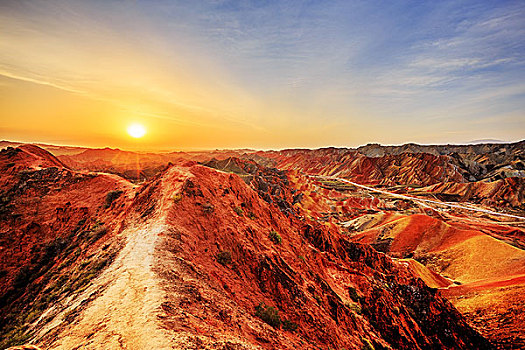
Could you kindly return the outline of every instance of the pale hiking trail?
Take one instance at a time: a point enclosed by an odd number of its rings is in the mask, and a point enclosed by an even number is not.
[[[162,182],[160,199],[156,213],[145,224],[131,225],[121,233],[126,239],[126,244],[112,265],[93,281],[92,285],[78,297],[74,299],[66,310],[40,332],[40,337],[62,322],[62,318],[67,312],[75,309],[98,291],[102,290],[101,294],[89,303],[74,322],[59,332],[57,339],[47,348],[52,349],[142,349],[172,349],[173,345],[168,331],[161,328],[157,316],[164,298],[164,292],[160,286],[160,279],[154,272],[155,248],[161,233],[166,230],[166,211],[171,204],[167,197],[183,184],[181,180],[174,183]]]

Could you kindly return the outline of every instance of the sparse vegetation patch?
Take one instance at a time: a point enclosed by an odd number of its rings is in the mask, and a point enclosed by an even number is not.
[[[290,332],[294,332],[297,330],[298,326],[299,325],[289,320],[283,320],[282,322],[282,326],[283,330],[290,331]]]
[[[204,213],[211,213],[213,212],[215,208],[214,207],[211,203],[208,202],[204,204],[203,203],[202,208]]]
[[[122,195],[123,191],[121,190],[114,190],[109,192],[108,192],[107,196],[106,194],[105,207],[106,209],[110,207],[114,201]]]
[[[255,316],[259,317],[262,320],[266,323],[275,328],[280,328],[282,322],[280,318],[279,313],[277,309],[271,306],[267,306],[263,301],[255,309]]]
[[[242,216],[244,215],[244,211],[241,207],[237,206],[235,208],[234,206],[234,211],[238,216]]]
[[[221,251],[221,252],[217,254],[216,258],[218,263],[224,266],[226,266],[232,263],[232,257],[230,252],[228,251]]]
[[[276,231],[272,229],[269,234],[269,236],[270,240],[276,244],[280,244],[282,242],[282,238],[281,237]]]
[[[361,314],[362,313],[362,309],[360,305],[356,303],[348,303],[346,304],[345,304],[350,310],[357,314]]]
[[[348,290],[349,295],[351,299],[355,302],[361,302],[362,298],[358,293],[356,289],[353,287],[349,287]]]

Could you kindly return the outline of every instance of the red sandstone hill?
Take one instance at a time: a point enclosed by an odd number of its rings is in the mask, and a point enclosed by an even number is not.
[[[426,194],[433,195],[446,201],[469,202],[487,205],[497,207],[513,207],[525,211],[525,178],[511,177],[491,182],[486,182],[458,183],[450,182],[440,183],[413,191],[412,194]]]
[[[409,256],[424,262],[435,271],[462,284],[487,279],[502,278],[525,273],[525,251],[494,238],[478,230],[457,227],[452,223],[448,223],[426,215],[418,214],[405,217],[400,217],[382,224],[377,224],[372,228],[356,232],[351,240],[359,242],[376,245],[377,249],[398,256],[404,257]],[[490,264],[486,263],[488,259],[492,260]]]
[[[347,229],[353,241],[366,243],[397,258],[410,257],[418,259],[425,267],[409,262],[412,269],[429,285],[444,288],[443,292],[467,317],[471,324],[496,343],[498,348],[511,348],[525,346],[525,315],[520,306],[523,289],[524,258],[523,201],[523,175],[522,170],[523,142],[515,144],[486,146],[489,151],[496,147],[493,154],[476,154],[485,150],[478,147],[454,147],[448,153],[443,149],[433,155],[423,153],[417,147],[407,153],[397,152],[385,152],[368,158],[356,151],[332,148],[315,150],[289,150],[278,152],[260,152],[250,158],[262,163],[300,173],[343,177],[358,183],[393,186],[385,193],[364,189],[333,179],[314,182],[291,180],[294,187],[302,190],[303,199],[299,206],[310,209],[309,216],[339,224]],[[446,169],[455,169],[455,178],[442,183]],[[395,197],[395,193],[410,194],[401,199]],[[441,201],[452,202],[454,206],[440,205]],[[496,210],[509,217],[490,214]],[[418,197],[434,201],[433,203],[419,201]],[[494,178],[493,174],[499,174],[497,181],[486,181]],[[487,180],[470,182],[483,177]],[[446,288],[455,280],[456,284]]]
[[[281,169],[299,169],[309,174],[322,175],[329,175],[347,178],[361,183],[386,185],[391,186],[396,184],[425,186],[443,182],[464,182],[486,180],[492,181],[512,177],[525,177],[525,141],[507,144],[451,145],[426,145],[408,144],[400,146],[383,146],[375,144],[360,147],[356,149],[336,148],[323,148],[314,150],[296,149],[252,153],[247,156],[260,163],[275,166]]]
[[[470,181],[488,180],[492,181],[509,177],[525,177],[525,140],[512,143],[485,143],[465,145],[429,145],[407,144],[399,146],[384,146],[376,144],[371,144],[357,148],[358,152],[369,157],[381,157],[389,155],[399,155],[403,153],[425,153],[432,154],[437,156],[444,155],[448,157],[450,163],[454,165],[464,178]]]
[[[83,147],[73,146],[61,146],[48,144],[34,143],[34,145],[47,151],[58,157],[58,156],[70,154],[77,154],[82,152],[88,148]],[[0,149],[10,147],[15,148],[19,146],[27,144],[28,143],[2,140],[0,142]]]
[[[270,159],[275,167],[282,169],[299,169],[309,174],[335,176],[350,179],[359,183],[389,185],[404,184],[429,185],[445,181],[466,182],[464,178],[448,160],[448,156],[436,156],[424,153],[405,153],[397,155],[388,155],[380,157],[367,157],[355,151],[343,149],[329,148],[316,150],[287,150],[279,152],[265,152],[258,155]]]
[[[0,152],[1,177],[0,182],[0,306],[0,344],[19,342],[30,334],[29,328],[46,321],[40,317],[46,311],[48,317],[64,308],[56,305],[59,300],[84,287],[96,273],[113,259],[118,250],[109,237],[118,227],[119,212],[112,210],[119,200],[128,195],[132,188],[130,183],[114,175],[85,174],[72,171],[46,151],[36,146],[26,145],[16,148],[7,148]],[[125,207],[125,202],[120,202],[119,206]]]
[[[422,145],[410,144],[398,146],[367,145],[356,149],[328,148],[313,150],[291,150],[260,152],[248,150],[224,150],[189,152],[139,153],[107,148],[103,149],[92,149],[47,145],[41,146],[58,156],[60,160],[72,169],[98,171],[114,173],[134,181],[148,179],[159,173],[168,162],[175,162],[181,159],[190,159],[198,161],[205,161],[212,158],[223,159],[230,157],[239,157],[250,158],[263,165],[271,165],[280,169],[300,169],[310,174],[335,175],[362,183],[388,185],[389,186],[398,184],[424,186],[445,182],[463,183],[472,181],[504,179],[510,177],[525,177],[525,153],[523,141],[510,144],[490,144],[461,146],[453,145]],[[3,141],[0,145],[19,145]]]
[[[486,180],[492,181],[512,177],[525,177],[525,141],[513,143],[484,144],[472,145],[426,145],[408,144],[400,146],[384,146],[372,144],[355,149],[337,148],[328,148],[313,150],[292,150],[260,152],[249,150],[217,150],[213,151],[141,153],[106,148],[100,149],[47,145],[38,145],[54,154],[70,167],[76,170],[85,170],[111,172],[132,180],[148,179],[160,172],[167,163],[183,159],[190,159],[198,161],[205,161],[212,158],[223,159],[230,157],[245,157],[253,159],[260,164],[276,166],[281,169],[300,169],[312,174],[336,175],[355,180],[362,183],[377,183],[387,185],[401,184],[408,185],[429,185],[441,182],[464,182]],[[0,141],[0,147],[21,145],[15,142]]]
[[[7,151],[0,153],[0,164],[13,162],[9,172],[1,171],[0,194],[2,201],[0,255],[1,269],[0,320],[3,346],[27,340],[50,349],[119,349],[123,347],[147,348],[214,349],[324,349],[335,348],[358,349],[488,349],[491,345],[470,327],[450,303],[416,276],[417,265],[394,260],[368,246],[350,242],[337,226],[307,219],[300,206],[288,208],[296,190],[290,188],[286,174],[259,166],[244,168],[251,177],[248,183],[237,175],[189,162],[172,165],[139,187],[113,175],[84,173],[54,166],[27,168],[24,164],[35,164],[24,159],[21,165]],[[37,159],[47,153],[34,151],[30,153]]]
[[[45,168],[50,167],[67,168],[63,163],[50,153],[34,145],[26,145],[22,145],[16,148],[8,147],[0,151],[1,155],[0,160],[0,168],[7,173],[11,167],[16,167],[18,171],[21,168]]]
[[[521,297],[525,291],[525,251],[521,248],[510,245],[483,232],[491,228],[490,224],[485,226],[457,224],[452,221],[447,223],[425,215],[413,215],[390,218],[386,217],[383,221],[374,221],[371,228],[364,220],[355,219],[353,241],[371,244],[379,250],[387,252],[394,256],[408,256],[418,260],[435,272],[455,282],[455,285],[448,286],[443,292],[461,311],[465,313],[474,325],[501,347],[509,348],[525,345],[525,338],[522,331],[525,320],[521,307]],[[514,232],[515,228],[491,227],[503,231]],[[500,236],[505,237],[510,233],[500,232]],[[358,226],[367,227],[362,230]]]
[[[113,173],[132,181],[145,180],[150,179],[163,170],[170,161],[174,163],[184,160],[206,161],[213,157],[220,159],[241,155],[248,150],[222,150],[210,151],[149,153],[125,151],[118,149],[104,148],[102,149],[87,149],[82,152],[71,154],[67,154],[59,156],[60,160],[66,164],[71,168],[77,170],[86,170]]]

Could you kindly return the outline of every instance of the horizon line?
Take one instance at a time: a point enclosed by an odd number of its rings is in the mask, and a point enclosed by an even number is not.
[[[355,147],[343,146],[334,146],[336,145],[317,147],[312,148],[306,147],[265,148],[251,148],[247,147],[231,148],[217,148],[213,149],[209,148],[195,149],[196,148],[180,149],[174,149],[170,150],[162,149],[142,151],[107,146],[103,147],[93,147],[89,146],[42,142],[36,141],[32,142],[22,141],[17,141],[2,139],[0,143],[29,144],[39,146],[58,147],[77,148],[86,150],[90,149],[95,150],[102,150],[106,149],[119,151],[148,154],[149,153],[163,153],[184,152],[188,153],[197,152],[232,151],[250,151],[254,152],[265,151],[309,150],[316,150],[333,148],[336,149],[343,149],[356,150],[363,147],[375,145],[383,147],[399,147],[409,145],[413,145],[425,147],[440,146],[464,146],[506,144],[514,144],[524,142],[525,139],[510,141],[506,141],[494,139],[483,139],[470,141],[463,143],[446,143],[426,144],[414,142],[408,142],[400,144],[384,144],[376,142],[370,142],[366,144]]]

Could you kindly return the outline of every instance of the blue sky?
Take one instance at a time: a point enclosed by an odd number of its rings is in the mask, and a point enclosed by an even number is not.
[[[107,105],[101,108],[112,114],[117,108],[121,119],[126,114],[158,130],[174,129],[179,141],[175,142],[161,132],[151,140],[151,147],[255,147],[259,148],[353,146],[373,142],[396,144],[408,142],[429,143],[458,143],[490,138],[511,141],[525,138],[525,1],[213,1],[147,1],[35,2],[3,1],[0,5],[0,30],[7,34],[0,42],[0,72],[4,77],[3,89],[9,89],[19,81],[53,88]],[[24,135],[23,129],[10,121],[0,131],[1,137]],[[100,139],[118,143],[119,139],[94,129]],[[81,143],[55,132],[50,140]],[[8,111],[16,111],[16,106],[9,105]]]

